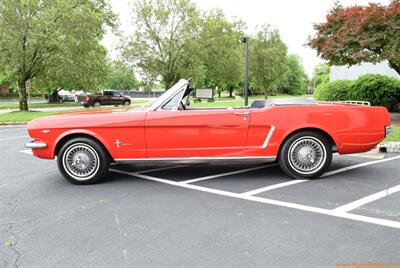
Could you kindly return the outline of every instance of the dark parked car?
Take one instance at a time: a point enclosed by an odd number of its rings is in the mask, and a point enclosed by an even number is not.
[[[77,101],[82,105],[87,108],[87,107],[92,106],[97,107],[103,105],[124,105],[128,106],[132,103],[130,98],[123,95],[120,92],[116,91],[103,91],[103,92],[99,94],[87,95],[83,95],[77,96]]]

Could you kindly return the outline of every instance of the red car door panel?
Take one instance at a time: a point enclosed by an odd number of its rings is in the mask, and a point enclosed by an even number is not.
[[[148,152],[149,157],[217,156],[228,155],[240,155],[243,151],[246,144],[247,135],[251,112],[249,109],[201,109],[197,110],[159,111],[151,111],[147,113],[145,124],[145,133]]]

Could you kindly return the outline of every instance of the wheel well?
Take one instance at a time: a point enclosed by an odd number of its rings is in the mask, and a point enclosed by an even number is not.
[[[90,135],[82,133],[75,133],[73,134],[67,135],[60,140],[56,145],[54,153],[54,155],[58,155],[58,153],[59,151],[66,142],[74,138],[82,138],[82,137],[90,139],[96,142],[101,146],[111,159],[113,159],[110,154],[106,147],[96,138]]]
[[[280,152],[281,148],[286,141],[288,139],[292,136],[300,132],[306,131],[310,131],[318,133],[322,135],[327,138],[327,139],[330,143],[332,147],[332,152],[337,152],[337,147],[335,142],[331,136],[328,133],[321,129],[315,128],[301,128],[303,129],[298,129],[288,134],[282,142],[279,148],[278,154],[280,154]]]

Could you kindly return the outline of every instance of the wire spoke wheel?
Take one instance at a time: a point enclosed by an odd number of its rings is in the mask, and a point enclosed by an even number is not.
[[[63,164],[67,173],[72,177],[77,180],[87,180],[95,175],[99,167],[99,157],[96,151],[90,146],[86,144],[82,143],[72,144],[65,152],[63,156]]]
[[[288,153],[288,157],[289,163],[293,169],[302,174],[308,174],[313,173],[317,171],[323,167],[326,161],[326,151],[324,146],[321,141],[313,137],[301,137],[291,144]]]

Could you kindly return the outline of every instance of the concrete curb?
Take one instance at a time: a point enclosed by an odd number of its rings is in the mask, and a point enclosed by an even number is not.
[[[382,143],[378,145],[380,151],[391,153],[400,153],[400,142],[388,142],[386,143]]]

